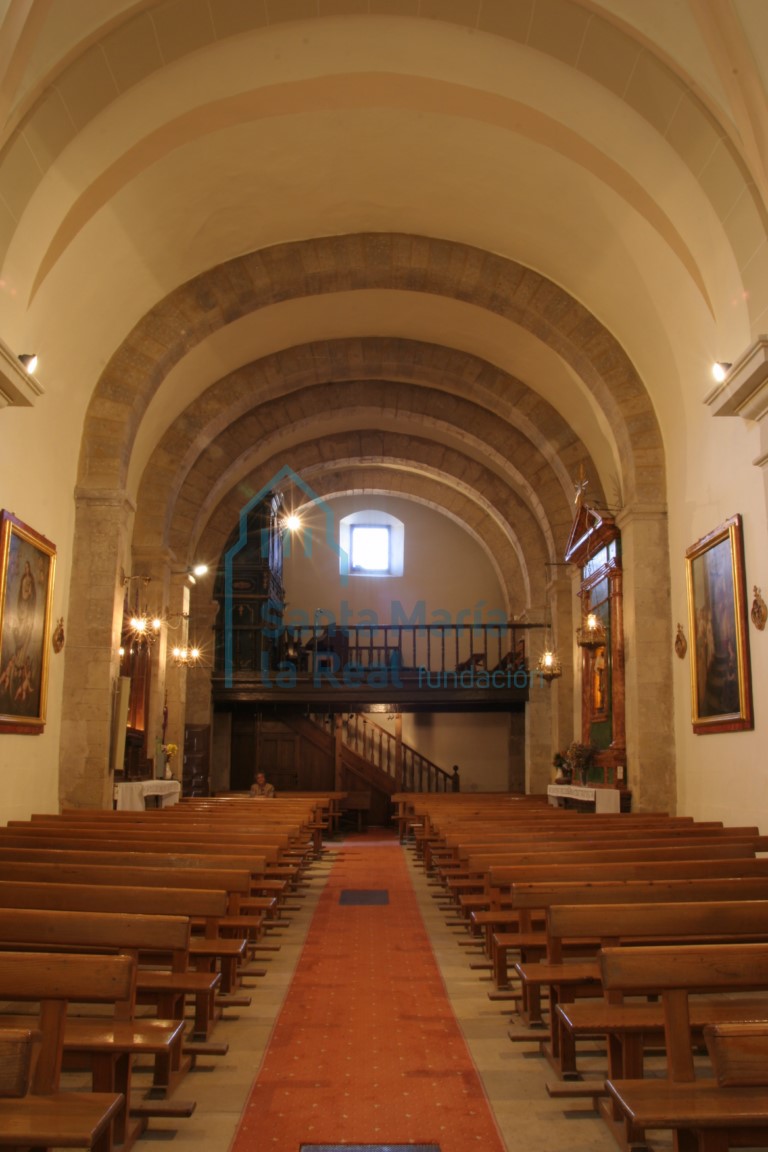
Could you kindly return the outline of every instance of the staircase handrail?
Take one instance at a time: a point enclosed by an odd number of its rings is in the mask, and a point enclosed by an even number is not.
[[[452,791],[454,786],[454,775],[448,772],[403,740],[399,739],[386,728],[361,713],[351,713],[344,717],[342,728],[342,739],[346,745],[394,779],[400,790],[426,792]]]

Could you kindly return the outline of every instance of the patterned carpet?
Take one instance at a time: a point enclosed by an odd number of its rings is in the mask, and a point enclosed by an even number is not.
[[[409,878],[402,847],[394,840],[363,838],[339,849],[314,916],[298,967],[247,1104],[231,1152],[297,1152],[304,1146],[370,1145],[380,1147],[437,1145],[441,1152],[464,1152],[475,1147],[486,1152],[503,1152],[504,1146],[458,1025],[447,999]],[[363,893],[360,900],[351,899],[349,893]]]

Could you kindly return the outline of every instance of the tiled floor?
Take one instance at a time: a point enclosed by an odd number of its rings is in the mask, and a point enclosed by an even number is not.
[[[461,943],[467,936],[449,925],[410,850],[405,848],[423,916],[448,993],[509,1150],[534,1149],[538,1152],[615,1152],[615,1142],[587,1102],[554,1101],[545,1093],[545,1081],[554,1077],[551,1068],[533,1044],[513,1044],[506,1035],[511,1020],[506,1005],[489,1001],[490,982],[484,971],[472,969],[473,953]],[[177,1095],[197,1100],[196,1112],[187,1120],[152,1120],[139,1145],[172,1143],[175,1152],[227,1152],[276,1018],[288,990],[312,914],[332,862],[335,845],[310,869],[289,926],[275,931],[269,941],[281,944],[278,952],[265,952],[257,962],[268,970],[266,976],[250,979],[251,1006],[228,1011],[215,1036],[229,1042],[228,1056],[202,1061],[179,1088]]]

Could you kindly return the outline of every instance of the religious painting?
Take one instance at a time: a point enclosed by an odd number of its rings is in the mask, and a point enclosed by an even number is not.
[[[603,722],[609,718],[608,670],[607,665],[606,645],[602,644],[591,652],[591,702],[590,715],[592,723]]]
[[[7,512],[0,511],[0,731],[21,734],[40,734],[45,724],[50,650],[48,642],[51,628],[51,610],[56,549],[52,543]]]
[[[754,726],[753,718],[741,517],[737,514],[686,550],[686,565],[691,661],[692,711],[693,732],[703,734],[750,729]]]

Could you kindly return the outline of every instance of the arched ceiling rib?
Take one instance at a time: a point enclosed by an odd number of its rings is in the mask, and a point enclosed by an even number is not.
[[[322,465],[339,472],[345,460],[368,461],[391,469],[388,480],[397,487],[418,485],[416,473],[441,475],[443,488],[441,505],[450,508],[453,500],[459,500],[466,509],[470,498],[480,507],[492,508],[497,519],[515,528],[505,530],[527,545],[537,544],[542,551],[547,550],[545,541],[554,534],[550,522],[539,523],[505,479],[493,473],[480,462],[469,459],[458,451],[410,432],[383,431],[365,426],[324,438],[315,436],[294,443],[288,455],[282,450],[276,453],[258,452],[260,459],[247,471],[248,453],[242,461],[236,460],[224,493],[208,504],[206,520],[219,519],[221,504],[235,500],[238,512],[252,495],[266,485],[286,465],[308,481],[305,471]],[[175,553],[194,538],[198,511],[206,502],[202,491],[189,491],[177,501],[169,544]],[[566,501],[561,498],[557,543],[563,548],[569,525]],[[353,469],[345,468],[350,488],[359,487]],[[135,543],[143,547],[151,542],[135,534]],[[475,517],[468,514],[466,522],[471,525]],[[253,475],[258,476],[258,485],[254,487]]]
[[[314,436],[327,442],[358,427],[382,431],[408,428],[491,468],[517,490],[548,536],[558,535],[564,501],[571,500],[573,477],[584,467],[595,499],[602,497],[600,480],[573,432],[552,407],[526,387],[474,359],[444,349],[396,341],[352,341],[349,346],[337,341],[330,348],[296,348],[223,379],[190,405],[165,434],[147,465],[138,496],[136,537],[160,547],[173,519],[175,501],[199,498],[201,513],[218,498],[217,493],[238,480],[231,475],[249,467],[252,456],[281,453],[287,460],[295,442]],[[149,527],[148,519],[157,508],[165,508],[165,519]],[[373,373],[373,379],[359,379],[361,367]],[[377,379],[378,369],[388,370],[387,380]],[[468,396],[468,378],[474,383]]]
[[[530,605],[531,574],[540,575],[549,556],[538,530],[527,534],[524,524],[521,532],[504,520],[498,493],[493,494],[499,503],[480,502],[467,485],[457,485],[450,468],[444,472],[429,466],[412,453],[409,460],[386,463],[356,458],[324,462],[311,459],[306,469],[306,479],[321,498],[348,492],[386,492],[429,504],[458,523],[481,543],[496,570],[510,611],[518,612]],[[198,554],[218,560],[226,544],[231,527],[248,501],[268,484],[272,476],[279,472],[285,461],[278,458],[267,462],[241,482],[219,505],[215,516],[210,516],[198,544]],[[304,478],[304,453],[296,460]],[[409,450],[412,443],[401,437],[403,450]],[[308,456],[312,455],[311,446],[306,446]]]
[[[170,369],[192,347],[239,316],[287,296],[369,287],[399,287],[462,299],[509,318],[552,347],[589,389],[612,431],[624,472],[620,479],[625,499],[664,503],[663,458],[657,423],[649,400],[630,362],[610,334],[580,305],[550,281],[516,263],[477,250],[420,237],[380,234],[336,237],[280,246],[229,262],[175,290],[134,329],[103,374],[91,404],[84,434],[90,450],[81,457],[80,487],[117,489],[125,485],[132,444],[148,403]],[[297,361],[295,371],[305,372],[309,350],[287,352],[283,370],[290,382],[290,359]],[[372,375],[387,378],[387,362],[369,365]],[[464,378],[469,393],[475,388],[476,372]],[[327,377],[333,378],[333,362],[329,360]],[[434,353],[448,360],[450,351]],[[120,445],[113,443],[119,429]]]

